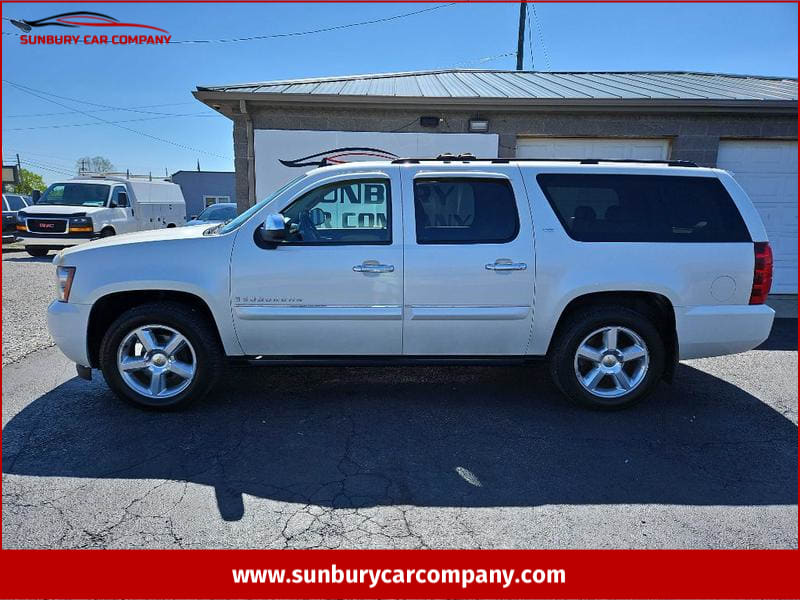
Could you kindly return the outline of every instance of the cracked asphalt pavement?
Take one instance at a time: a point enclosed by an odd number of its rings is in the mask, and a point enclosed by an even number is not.
[[[672,385],[662,384],[654,396],[631,410],[609,414],[585,411],[564,401],[553,387],[543,364],[526,367],[351,368],[287,367],[232,369],[216,392],[184,412],[162,414],[139,410],[115,399],[96,370],[92,383],[74,377],[74,366],[54,347],[42,347],[42,334],[15,325],[30,346],[3,368],[2,503],[2,544],[4,548],[797,548],[797,320],[778,320],[771,338],[761,348],[741,355],[683,362]],[[7,282],[4,268],[3,347],[7,348],[6,308]]]

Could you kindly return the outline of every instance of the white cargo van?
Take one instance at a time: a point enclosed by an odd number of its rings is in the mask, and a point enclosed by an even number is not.
[[[45,256],[48,252],[83,243],[97,238],[137,231],[176,227],[184,224],[186,220],[185,202],[180,187],[168,180],[123,175],[119,176],[104,174],[78,177],[71,180],[53,183],[42,195],[38,203],[17,212],[17,237],[23,242],[28,253],[33,256]]]

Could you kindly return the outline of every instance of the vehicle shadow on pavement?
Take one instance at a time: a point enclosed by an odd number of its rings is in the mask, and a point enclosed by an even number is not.
[[[139,410],[116,400],[96,371],[93,383],[74,378],[29,404],[3,429],[3,473],[50,477],[171,479],[214,486],[221,518],[236,521],[244,516],[243,494],[283,501],[346,508],[392,505],[487,507],[561,504],[793,505],[797,503],[797,428],[794,423],[742,389],[690,366],[680,365],[673,385],[662,384],[652,398],[631,410],[602,414],[577,408],[564,401],[550,383],[544,364],[531,367],[362,368],[260,368],[232,370],[217,392],[183,412],[161,414]]]
[[[782,318],[775,319],[769,338],[755,349],[759,350],[792,350],[796,351],[798,348],[798,319]]]
[[[33,257],[29,256],[8,258],[4,259],[4,262],[10,262],[33,263],[52,263],[53,261],[54,255],[50,255],[43,257]]]

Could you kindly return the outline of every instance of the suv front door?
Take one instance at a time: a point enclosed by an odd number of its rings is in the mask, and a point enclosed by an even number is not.
[[[268,212],[280,212],[287,223],[287,239],[272,248],[262,242],[258,231],[267,216],[264,212],[238,230],[231,259],[231,307],[238,338],[245,354],[271,356],[393,355],[402,353],[403,244],[400,224],[401,206],[398,167],[389,167],[376,172],[335,176],[316,181]]]
[[[430,355],[453,356],[522,355],[526,353],[531,330],[534,292],[534,242],[530,213],[524,186],[517,167],[498,167],[490,172],[452,171],[435,172],[431,167],[405,168],[403,176],[405,248],[404,317],[404,354],[413,356]]]

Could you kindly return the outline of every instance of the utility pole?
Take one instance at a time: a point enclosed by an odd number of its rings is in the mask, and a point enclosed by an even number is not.
[[[525,2],[520,2],[519,24],[518,29],[518,41],[516,58],[517,56],[516,70],[523,70],[524,50],[525,22],[526,24],[526,6]]]

